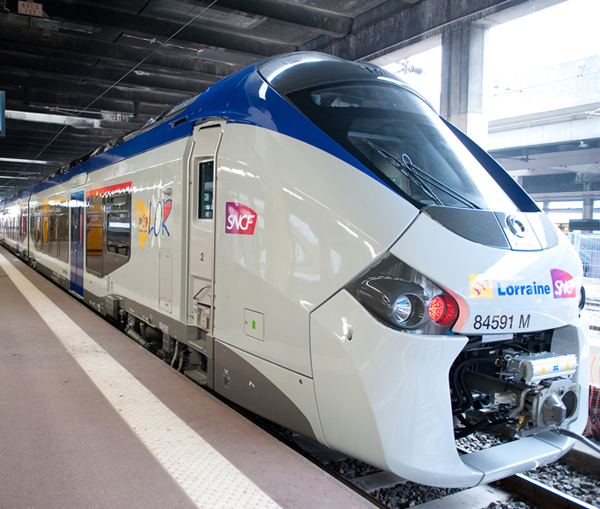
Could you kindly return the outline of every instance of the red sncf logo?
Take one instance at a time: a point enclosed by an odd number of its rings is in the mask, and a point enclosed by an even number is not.
[[[576,292],[577,288],[576,281],[570,274],[563,270],[559,269],[550,269],[553,284],[554,298],[569,298],[576,297]]]
[[[238,203],[230,202],[226,202],[226,224],[225,233],[234,234],[253,235],[256,223],[257,215],[250,207]]]

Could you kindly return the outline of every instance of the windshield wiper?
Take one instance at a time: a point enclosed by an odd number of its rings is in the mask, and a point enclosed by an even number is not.
[[[439,205],[444,205],[442,201],[433,192],[427,185],[428,184],[436,187],[454,199],[471,208],[476,209],[482,209],[477,204],[465,198],[444,183],[432,176],[415,165],[407,154],[402,154],[402,160],[397,159],[384,149],[363,138],[368,145],[382,155],[404,174],[407,176],[403,169],[408,171],[414,180],[417,179],[421,184],[426,186],[435,197]]]
[[[415,165],[407,154],[403,154],[402,160],[406,165],[411,167],[411,169],[429,183],[435,186],[453,198],[474,209],[482,209],[477,204],[465,198],[448,186],[436,178],[427,173]]]
[[[418,173],[413,170],[414,169],[403,162],[397,159],[384,149],[364,138],[361,140],[386,159],[405,176],[420,187],[436,204],[443,205],[442,201],[421,178]]]

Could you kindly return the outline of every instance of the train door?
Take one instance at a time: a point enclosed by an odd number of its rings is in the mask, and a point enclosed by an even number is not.
[[[71,237],[71,246],[70,253],[71,257],[70,268],[70,290],[80,297],[83,297],[83,261],[84,257],[83,234],[84,222],[83,213],[84,209],[83,204],[83,191],[71,193],[70,209]]]
[[[213,212],[215,203],[215,166],[216,153],[221,135],[221,125],[206,127],[199,127],[195,132],[195,143],[191,159],[189,201],[189,279],[188,316],[194,317],[196,324],[201,328],[209,332],[212,330],[213,302],[214,244]]]

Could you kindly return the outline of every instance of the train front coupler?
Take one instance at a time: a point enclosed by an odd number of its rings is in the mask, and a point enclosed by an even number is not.
[[[470,408],[465,411],[464,427],[458,430],[457,436],[465,436],[471,429],[475,430],[503,425],[508,427],[513,436],[523,437],[564,426],[576,418],[578,405],[580,398],[580,387],[571,379],[577,368],[577,356],[573,354],[559,355],[546,352],[542,353],[504,353],[486,360],[486,365],[492,364],[496,369],[494,375],[468,370],[458,375],[459,382],[470,392],[467,399],[471,403]]]

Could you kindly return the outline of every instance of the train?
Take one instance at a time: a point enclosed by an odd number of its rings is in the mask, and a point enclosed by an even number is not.
[[[417,483],[445,487],[471,487],[554,461],[573,447],[573,440],[559,432],[583,433],[588,413],[588,345],[580,313],[585,301],[580,260],[568,241],[511,176],[477,144],[437,114],[428,102],[398,77],[369,62],[352,62],[317,52],[300,52],[267,58],[233,74],[149,122],[143,128],[108,143],[2,203],[0,225],[3,244],[147,348],[198,383],[250,411],[317,442]],[[457,449],[457,441],[475,432],[504,437],[499,445],[469,453]]]

